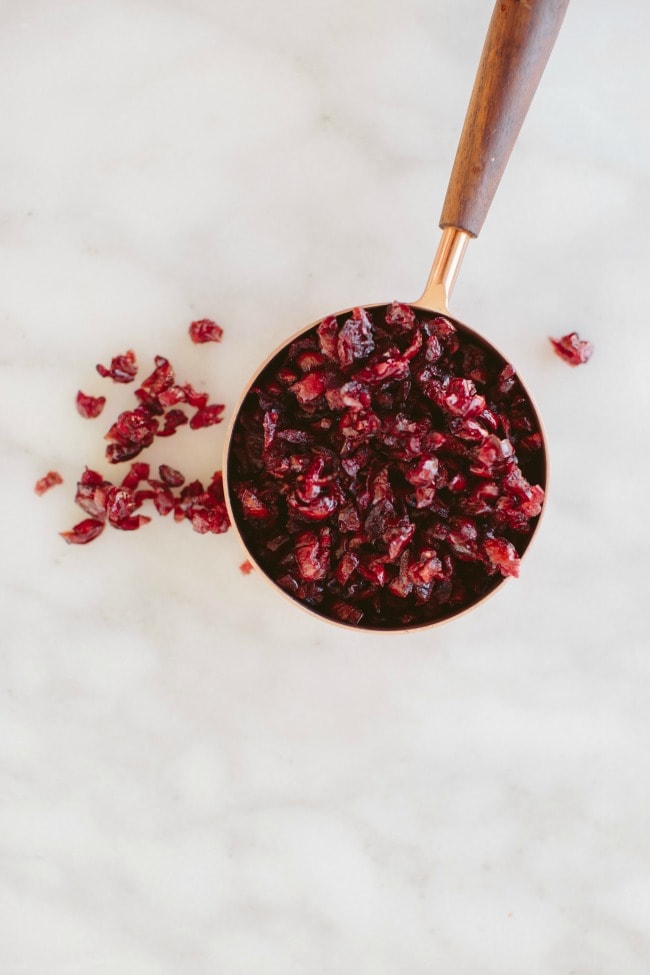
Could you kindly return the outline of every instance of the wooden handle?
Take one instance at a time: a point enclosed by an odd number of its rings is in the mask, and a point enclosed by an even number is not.
[[[455,227],[478,236],[561,26],[569,0],[497,0],[489,27],[462,132],[440,220],[440,227]]]

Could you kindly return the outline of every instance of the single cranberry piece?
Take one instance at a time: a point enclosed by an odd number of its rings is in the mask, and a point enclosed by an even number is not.
[[[581,340],[577,332],[572,332],[563,336],[559,339],[549,338],[556,354],[570,365],[574,367],[585,363],[591,358],[593,351],[593,345],[589,341]]]
[[[409,329],[413,328],[415,321],[415,314],[413,309],[408,305],[398,302],[393,302],[387,309],[385,317],[386,324],[391,327],[395,327],[399,329]]]
[[[169,487],[179,487],[185,483],[185,477],[181,472],[165,464],[159,465],[159,475],[161,480]]]
[[[133,381],[137,373],[137,366],[134,352],[129,350],[123,355],[118,355],[111,360],[111,364],[108,368],[100,364],[96,366],[97,372],[103,377],[108,377],[112,378],[114,382],[123,383],[129,383]]]
[[[225,408],[224,404],[212,404],[199,409],[190,420],[190,429],[197,429],[207,427],[222,422],[223,418],[222,414]]]
[[[181,409],[171,409],[165,414],[162,428],[156,430],[156,435],[160,437],[165,437],[173,435],[178,427],[188,423],[188,417]]]
[[[34,489],[37,495],[42,495],[55,486],[63,483],[63,479],[59,473],[55,471],[49,471],[48,473],[37,481]]]
[[[148,463],[140,462],[135,462],[131,464],[129,472],[125,475],[120,486],[133,490],[138,486],[141,481],[146,480],[149,476],[150,468]]]
[[[295,542],[295,557],[299,572],[302,578],[306,580],[317,580],[324,579],[328,573],[331,547],[331,537],[328,529],[323,529],[319,532],[307,531],[299,535]]]
[[[111,486],[107,489],[105,499],[105,508],[107,517],[109,521],[113,526],[120,527],[119,523],[122,522],[132,514],[136,507],[136,500],[133,492],[127,488]]]
[[[519,573],[520,561],[519,557],[513,544],[504,538],[495,537],[486,539],[484,545],[485,552],[491,564],[497,568],[503,576],[507,576],[518,577]]]
[[[316,371],[307,374],[301,379],[290,387],[291,391],[295,394],[299,403],[303,405],[311,402],[322,396],[325,390],[325,373],[322,371]]]
[[[101,414],[106,402],[106,398],[102,396],[98,397],[94,397],[84,393],[79,389],[76,398],[76,402],[77,410],[82,417],[87,418],[96,418]]]
[[[334,361],[337,357],[338,324],[335,317],[330,316],[322,320],[316,329],[321,352],[329,359]]]
[[[104,530],[104,522],[96,519],[88,518],[75,525],[71,530],[60,533],[61,537],[69,544],[86,544],[98,536]]]
[[[127,516],[117,521],[110,522],[113,527],[123,531],[133,531],[138,529],[149,523],[152,519],[150,517],[142,515],[135,515],[131,516]]]
[[[228,530],[230,523],[225,505],[219,505],[212,509],[196,508],[191,508],[190,519],[192,524],[193,530],[201,534],[211,533],[218,534],[224,533]]]
[[[223,329],[215,322],[209,319],[202,319],[191,323],[189,327],[189,333],[193,342],[199,344],[210,342],[220,342],[223,335]]]
[[[148,483],[152,490],[150,494],[157,512],[160,516],[165,517],[176,508],[176,500],[170,488],[164,481],[156,479],[148,479]]]
[[[444,402],[447,410],[454,415],[464,417],[476,416],[484,410],[486,405],[484,397],[476,393],[476,388],[472,380],[461,378],[452,378],[445,389]]]
[[[374,350],[374,342],[372,324],[368,314],[364,309],[354,308],[351,317],[343,324],[338,335],[337,344],[337,352],[341,367],[349,367],[357,360],[367,357]]]
[[[332,605],[332,612],[336,618],[346,623],[354,625],[358,625],[363,618],[363,611],[357,607],[343,601],[339,600]]]
[[[273,507],[268,504],[252,490],[248,488],[241,488],[238,492],[238,496],[244,517],[249,520],[258,521],[266,521],[275,517],[275,512]]]
[[[246,560],[240,564],[239,568],[242,574],[247,575],[254,571],[254,565],[248,560]]]
[[[169,362],[164,356],[156,356],[154,360],[155,364],[155,369],[141,384],[141,388],[153,396],[157,396],[162,392],[170,388],[174,383],[175,378],[174,371]]]

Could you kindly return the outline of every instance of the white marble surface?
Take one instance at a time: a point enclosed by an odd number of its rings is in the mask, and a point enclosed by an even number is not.
[[[159,520],[137,534],[109,532],[87,548],[66,547],[56,533],[77,519],[72,487],[84,464],[102,465],[100,429],[74,413],[74,392],[106,390],[92,366],[133,345],[142,361],[167,353],[183,374],[232,404],[258,360],[282,337],[327,312],[357,303],[418,296],[437,242],[437,219],[491,5],[477,0],[354,1],[243,0],[6,0],[0,6],[0,323],[0,518],[2,522],[0,698],[0,975],[427,975],[646,975],[650,969],[650,686],[647,495],[650,341],[647,323],[650,187],[648,5],[575,0],[483,233],[468,253],[451,309],[511,355],[539,401],[551,445],[553,473],[547,517],[519,579],[473,614],[436,631],[382,638],[336,630],[291,609],[258,578],[237,572],[242,558],[233,535],[214,538]],[[224,429],[214,428],[158,447],[159,455],[201,477],[216,467]],[[591,364],[572,371],[551,354],[545,335],[577,329],[596,344]],[[191,347],[184,328],[196,316],[215,316],[226,329],[222,346]],[[50,467],[61,471],[67,483],[39,500],[32,483]],[[124,391],[109,389],[114,413]]]

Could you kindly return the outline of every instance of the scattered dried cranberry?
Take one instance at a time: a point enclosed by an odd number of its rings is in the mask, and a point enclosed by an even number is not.
[[[113,484],[96,471],[86,468],[77,485],[75,501],[89,517],[61,535],[71,544],[85,544],[97,537],[106,524],[123,531],[134,531],[151,521],[150,516],[136,513],[145,502],[152,502],[156,511],[163,517],[172,513],[175,521],[188,520],[198,533],[221,533],[227,531],[229,522],[221,472],[217,470],[206,488],[199,480],[186,484],[182,472],[166,464],[159,465],[159,479],[151,478],[149,464],[138,461],[132,463],[119,484]],[[134,392],[139,405],[120,413],[106,435],[109,444],[106,450],[107,459],[113,464],[130,460],[152,444],[155,436],[167,437],[175,433],[178,426],[188,424],[193,430],[222,422],[223,404],[208,404],[208,393],[198,391],[190,384],[177,385],[173,368],[166,357],[156,356],[154,370]],[[113,358],[110,369],[98,365],[99,373],[120,382],[131,382],[137,371],[134,352]],[[191,333],[195,341],[219,341],[222,330],[214,322],[204,321],[193,323]],[[106,402],[104,397],[91,397],[79,391],[76,405],[83,416],[98,416]],[[59,474],[51,472],[35,486],[38,493],[61,481]],[[191,420],[183,410],[176,407],[180,402],[196,410]]]
[[[82,417],[87,418],[95,418],[100,415],[105,405],[106,401],[106,397],[94,397],[84,393],[80,390],[77,394],[76,401],[77,410]]]
[[[294,598],[326,617],[365,628],[401,628],[447,618],[481,599],[507,576],[516,576],[544,498],[545,469],[542,436],[532,405],[513,369],[486,344],[445,318],[399,303],[381,309],[354,309],[350,314],[327,318],[281,352],[259,375],[235,419],[230,456],[229,478],[245,544],[270,578]]]
[[[164,417],[163,426],[156,431],[156,435],[160,437],[166,437],[175,434],[177,428],[182,425],[188,423],[188,417],[181,409],[169,409]]]
[[[222,414],[225,408],[224,404],[211,404],[198,410],[190,420],[189,426],[193,430],[206,427],[222,422],[223,418]]]
[[[159,466],[159,471],[160,479],[169,487],[178,487],[184,484],[185,478],[183,474],[177,470],[167,465],[164,464]]]
[[[550,337],[549,339],[557,355],[570,365],[574,367],[585,363],[591,358],[593,351],[593,345],[588,341],[580,340],[577,332],[571,332],[557,340]]]
[[[63,483],[63,479],[59,473],[55,471],[50,471],[36,482],[34,489],[37,495],[42,495],[55,486]]]
[[[223,335],[223,329],[214,321],[207,319],[202,319],[191,323],[189,327],[189,333],[192,340],[195,343],[220,342]]]
[[[249,560],[245,560],[239,567],[240,571],[245,575],[249,575],[250,573],[254,571],[254,567]]]
[[[108,368],[100,364],[96,366],[97,372],[103,377],[108,377],[112,378],[114,382],[123,383],[129,383],[133,381],[137,373],[137,366],[134,352],[129,350],[123,355],[118,355],[111,360],[111,364]]]
[[[74,526],[71,530],[60,533],[61,537],[69,544],[86,544],[94,539],[103,531],[105,522],[89,518]]]
[[[141,389],[150,395],[155,397],[173,385],[175,380],[174,371],[166,357],[156,356],[154,360],[155,362],[155,369],[141,384]]]
[[[122,412],[115,423],[106,434],[106,439],[112,441],[106,449],[106,457],[112,463],[118,463],[133,458],[152,443],[159,426],[158,420],[154,417],[142,406],[138,406],[134,410]]]

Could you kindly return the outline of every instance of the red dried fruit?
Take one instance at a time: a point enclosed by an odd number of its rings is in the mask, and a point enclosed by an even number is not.
[[[138,486],[141,481],[146,480],[149,476],[150,468],[148,463],[140,462],[135,462],[131,464],[129,472],[125,475],[120,486],[133,490]]]
[[[505,538],[497,537],[494,538],[487,538],[484,543],[485,552],[491,564],[500,571],[503,576],[519,577],[520,559],[514,545]]]
[[[386,324],[392,327],[411,329],[415,322],[415,312],[410,306],[399,302],[393,302],[388,308],[385,315]]]
[[[156,356],[154,360],[155,364],[155,369],[141,384],[141,389],[152,396],[156,397],[162,392],[167,390],[174,384],[175,378],[174,370],[168,360],[162,356]]]
[[[311,402],[322,396],[325,390],[325,373],[322,371],[316,371],[306,374],[302,379],[291,385],[290,389],[296,396],[299,403],[303,405]]]
[[[42,495],[55,486],[63,483],[63,479],[59,473],[55,471],[50,471],[36,482],[34,490],[37,495]]]
[[[155,479],[149,479],[148,483],[152,489],[152,499],[155,507],[158,514],[164,517],[176,508],[176,500],[170,488],[164,481]]]
[[[218,534],[226,532],[230,525],[229,519],[225,505],[220,505],[210,509],[202,508],[192,508],[190,516],[193,530],[201,534],[211,533]]]
[[[570,365],[574,367],[585,363],[591,358],[593,351],[593,345],[589,341],[581,340],[577,332],[572,332],[556,340],[550,336],[549,339],[557,355]]]
[[[118,463],[138,455],[143,449],[151,444],[158,429],[158,420],[150,415],[143,406],[138,406],[135,410],[122,412],[115,423],[106,435],[106,439],[113,441],[106,449],[106,455],[111,463]]]
[[[331,546],[331,537],[328,529],[323,529],[318,533],[313,531],[303,532],[296,538],[294,551],[299,573],[304,580],[322,580],[328,575]]]
[[[136,500],[132,491],[126,488],[110,486],[106,492],[104,505],[107,517],[110,523],[115,527],[120,527],[120,523],[126,519],[132,514],[136,507]]]
[[[125,531],[132,531],[140,528],[151,521],[151,518],[143,515],[139,515],[135,516],[127,516],[117,521],[111,522],[112,526],[117,529]]]
[[[365,358],[372,352],[375,346],[371,321],[366,311],[360,308],[354,308],[351,317],[345,321],[339,332],[337,340],[337,352],[341,367],[351,366],[356,360]]]
[[[156,431],[156,435],[160,437],[165,437],[173,435],[178,427],[189,422],[186,414],[181,409],[170,409],[165,414],[162,427]]]
[[[331,316],[321,321],[316,330],[321,351],[329,360],[336,360],[337,356],[338,323],[335,317]]]
[[[79,389],[76,398],[76,402],[77,410],[82,417],[87,418],[96,418],[101,414],[106,402],[106,398],[102,396],[98,397],[94,397],[84,393]]]
[[[75,525],[71,530],[60,533],[61,537],[69,544],[86,544],[98,536],[104,530],[104,522],[96,519],[88,518]]]
[[[486,405],[484,397],[476,394],[476,387],[470,379],[458,378],[451,378],[445,390],[444,402],[448,411],[454,415],[464,417],[477,416],[484,410]]]
[[[163,464],[159,466],[159,475],[161,480],[169,487],[179,487],[185,483],[185,477],[181,472],[167,465]]]
[[[96,366],[97,372],[103,377],[108,377],[112,378],[114,382],[123,383],[129,383],[133,381],[137,373],[137,366],[134,352],[129,350],[123,355],[118,355],[111,360],[111,364],[108,368],[100,364]]]
[[[222,414],[225,408],[224,404],[213,404],[198,410],[190,420],[190,428],[195,430],[213,425],[222,422],[223,419]]]
[[[104,522],[106,516],[106,491],[111,485],[96,471],[86,468],[76,486],[75,502],[93,519]]]
[[[254,571],[254,567],[249,560],[246,560],[240,564],[239,568],[243,575],[248,575]]]
[[[189,327],[189,333],[193,342],[199,344],[210,342],[220,342],[223,335],[223,329],[214,321],[207,319],[202,319],[191,323]]]
[[[357,607],[348,603],[341,601],[336,601],[332,606],[332,614],[341,621],[355,626],[359,624],[363,618],[363,611]]]

